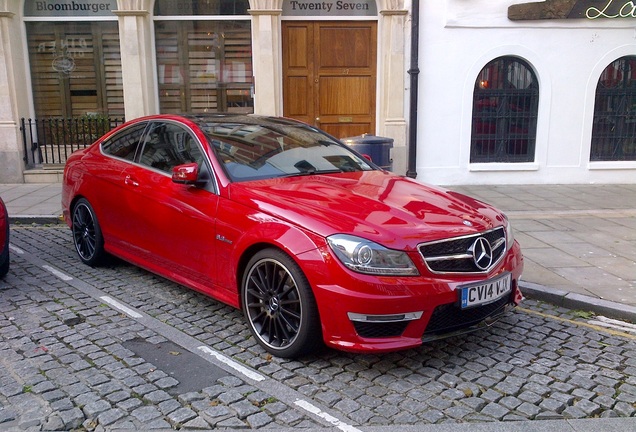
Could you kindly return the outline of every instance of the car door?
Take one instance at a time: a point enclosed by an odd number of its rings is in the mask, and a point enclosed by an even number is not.
[[[177,281],[191,285],[199,290],[212,291],[216,272],[214,255],[215,219],[219,199],[211,179],[205,187],[173,183],[171,178],[172,168],[178,165],[194,162],[198,163],[201,171],[207,171],[210,179],[210,165],[195,135],[183,125],[168,120],[152,122],[147,129],[137,158],[138,164],[131,166],[123,174],[127,190],[125,195],[126,207],[130,209],[130,222],[134,227],[131,236],[137,258],[143,261],[141,265]]]
[[[131,167],[137,153],[138,145],[149,122],[143,121],[133,124],[121,130],[104,140],[100,145],[100,151],[104,158],[86,158],[85,162],[89,168],[86,170],[92,174],[90,190],[82,192],[94,208],[104,236],[106,249],[125,249],[129,247],[130,240],[129,233],[131,232],[129,210],[122,202],[122,197],[127,188],[121,173]]]

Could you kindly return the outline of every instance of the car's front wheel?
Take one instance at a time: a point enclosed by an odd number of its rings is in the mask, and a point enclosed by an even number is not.
[[[92,266],[100,264],[103,260],[105,256],[104,245],[104,241],[99,223],[92,207],[86,198],[80,198],[73,208],[72,217],[72,235],[75,248],[81,260],[86,264]]]
[[[307,279],[298,265],[282,251],[275,249],[266,249],[257,253],[249,262],[243,277],[241,294],[244,313],[252,332],[258,343],[271,353],[279,357],[292,358],[306,354],[316,349],[322,342],[319,314],[314,297]]]

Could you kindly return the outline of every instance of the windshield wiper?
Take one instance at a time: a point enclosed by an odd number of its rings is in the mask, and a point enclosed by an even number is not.
[[[306,176],[321,174],[327,174],[340,173],[344,172],[343,170],[339,169],[319,170],[313,169],[308,169],[310,170],[306,170],[294,173],[290,173],[284,174],[280,176],[276,176],[279,178],[283,177]]]

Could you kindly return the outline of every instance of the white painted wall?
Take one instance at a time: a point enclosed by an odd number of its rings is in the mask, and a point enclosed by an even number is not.
[[[590,145],[596,85],[603,69],[616,59],[626,55],[636,55],[636,19],[511,21],[507,17],[507,9],[514,2],[506,0],[420,0],[420,78],[419,85],[417,178],[421,181],[444,184],[636,183],[636,162],[589,162]],[[520,56],[534,68],[540,87],[535,163],[469,164],[473,87],[478,73],[489,61],[504,55]]]

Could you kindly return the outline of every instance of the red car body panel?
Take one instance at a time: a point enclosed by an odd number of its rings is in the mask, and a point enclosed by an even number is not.
[[[335,233],[352,233],[380,243],[389,248],[414,250],[419,243],[468,234],[473,234],[493,227],[496,222],[499,226],[504,221],[497,211],[484,204],[456,194],[451,194],[384,171],[370,171],[306,177],[297,177],[231,185],[232,200],[251,203],[266,213],[274,213],[288,220],[294,221],[314,232],[325,237]],[[464,225],[462,220],[470,220],[472,227]]]
[[[9,261],[9,240],[10,232],[8,211],[2,199],[0,197],[0,278],[5,276],[8,273],[10,264]]]
[[[485,274],[433,274],[424,262],[417,247],[422,243],[480,233],[505,224],[504,216],[491,206],[459,194],[432,187],[380,170],[279,178],[239,182],[231,181],[195,123],[177,116],[156,116],[152,119],[171,119],[191,128],[205,149],[214,173],[215,190],[174,183],[170,176],[101,153],[99,143],[118,130],[113,131],[88,148],[74,153],[67,162],[63,186],[62,205],[66,221],[71,226],[71,213],[74,201],[83,196],[92,204],[103,233],[105,250],[128,261],[236,307],[241,307],[239,289],[246,263],[256,250],[272,246],[284,251],[299,265],[310,284],[318,305],[324,341],[327,345],[349,351],[388,351],[418,346],[433,311],[439,305],[458,303],[458,287],[510,273],[512,277],[512,299],[516,304],[522,299],[517,285],[523,269],[523,258],[517,241],[509,247],[502,260]],[[343,265],[331,250],[326,237],[341,233],[355,235],[407,253],[419,271],[419,276],[378,276],[354,272]],[[409,322],[401,336],[382,338],[360,337],[347,314],[400,314],[422,311],[421,318]]]
[[[7,208],[4,204],[4,200],[3,202],[1,197],[0,200],[0,251],[3,251],[6,246],[8,241],[6,233],[7,231],[7,227],[9,224],[9,216],[7,213]]]
[[[9,241],[7,233],[9,223],[8,214],[6,207],[2,199],[0,197],[0,252],[5,250],[7,246]]]

